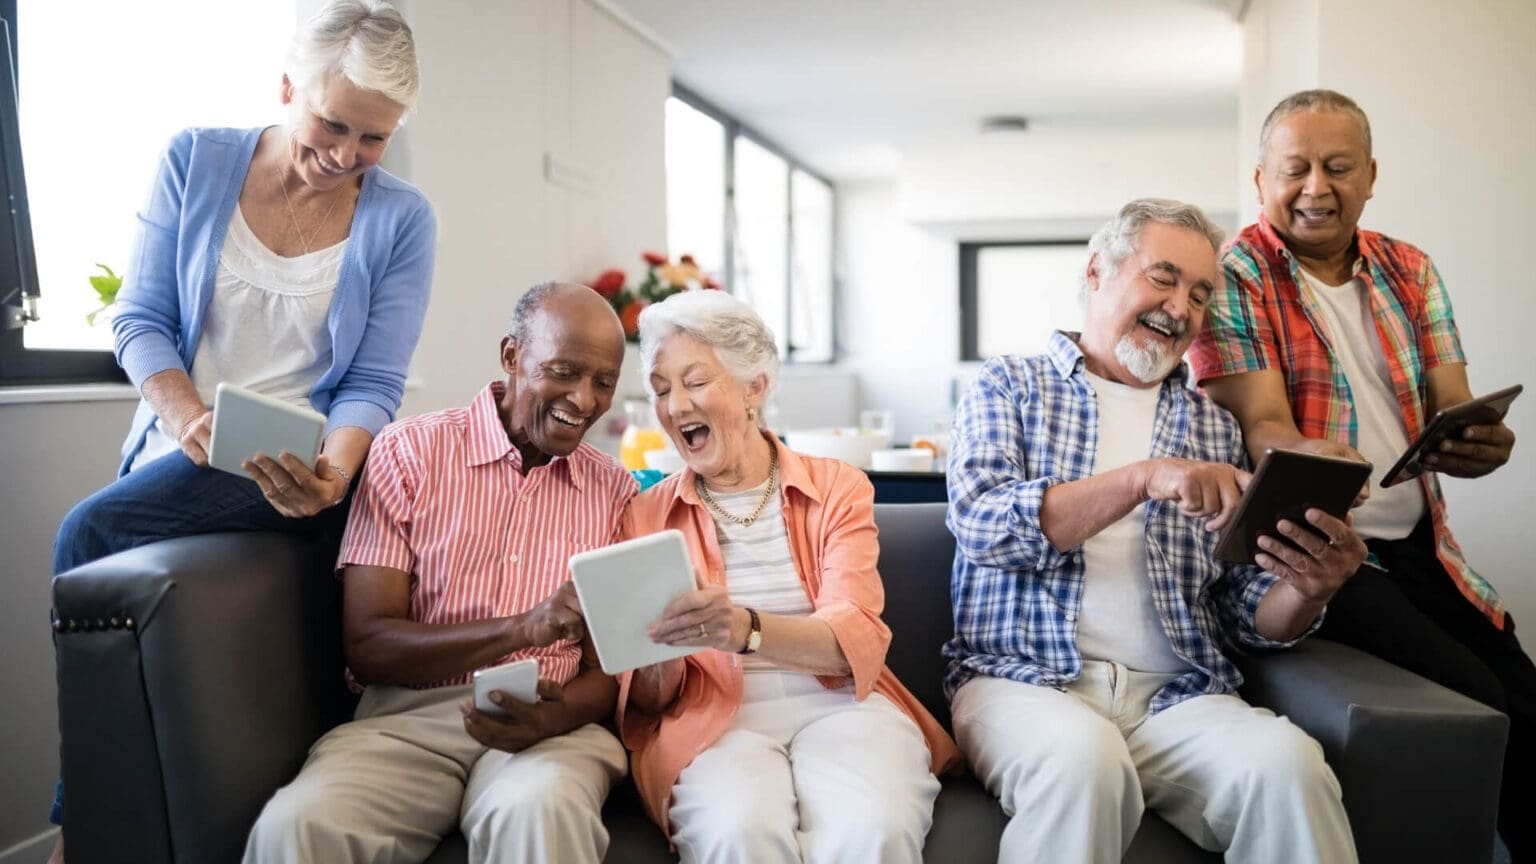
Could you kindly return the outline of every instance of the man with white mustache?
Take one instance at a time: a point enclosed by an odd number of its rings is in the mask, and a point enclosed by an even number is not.
[[[1347,523],[1313,509],[1305,517],[1327,540],[1283,519],[1275,528],[1300,549],[1264,537],[1258,567],[1226,564],[1213,559],[1215,532],[1227,524],[1249,479],[1238,423],[1228,412],[1189,387],[1180,357],[1198,331],[1218,279],[1219,232],[1194,205],[1142,198],[1128,204],[1091,239],[1084,286],[1086,313],[1082,334],[1056,332],[1043,356],[998,356],[987,363],[958,407],[948,468],[950,527],[958,541],[952,581],[956,636],[944,649],[950,663],[946,679],[957,742],[1011,819],[1001,841],[1000,861],[1119,862],[1149,807],[1195,842],[1236,862],[1353,862],[1356,856],[1338,785],[1317,743],[1289,722],[1236,696],[1241,676],[1223,651],[1228,641],[1254,649],[1284,648],[1315,629],[1328,600],[1365,557],[1365,546]]]

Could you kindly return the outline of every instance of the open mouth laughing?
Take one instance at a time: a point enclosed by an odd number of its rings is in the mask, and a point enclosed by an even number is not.
[[[1183,337],[1187,329],[1187,324],[1176,319],[1160,311],[1152,311],[1139,316],[1137,320],[1138,324],[1150,330],[1166,340],[1173,341]]]
[[[700,423],[688,423],[677,428],[682,437],[685,448],[690,452],[698,452],[706,445],[710,436],[710,430],[707,425]]]
[[[317,151],[311,151],[314,152],[316,162],[322,172],[329,176],[339,176],[347,173],[348,169],[340,165],[329,161]]]
[[[1327,208],[1311,207],[1313,208],[1294,208],[1293,211],[1299,223],[1305,226],[1316,226],[1324,223],[1331,219],[1337,214],[1337,209]]]

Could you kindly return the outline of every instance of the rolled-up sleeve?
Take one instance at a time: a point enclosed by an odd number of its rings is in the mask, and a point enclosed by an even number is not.
[[[963,555],[976,565],[1015,570],[1048,570],[1060,567],[1064,558],[1052,545],[1041,528],[1040,513],[1046,490],[1063,480],[1056,476],[1029,477],[1023,459],[1029,448],[1019,407],[1028,396],[1009,377],[1002,362],[994,359],[985,366],[960,403],[954,425],[948,469],[950,506],[945,517]]]
[[[179,277],[177,269],[181,216],[193,138],[190,131],[182,131],[170,143],[163,154],[147,200],[137,217],[135,234],[112,322],[115,357],[135,386],[140,388],[145,380],[167,369],[187,369],[180,352],[182,322]]]
[[[1230,565],[1212,588],[1212,595],[1215,599],[1217,612],[1229,641],[1246,648],[1266,650],[1284,649],[1293,646],[1319,628],[1324,616],[1320,614],[1304,632],[1289,640],[1273,640],[1262,635],[1257,629],[1256,620],[1259,607],[1266,594],[1279,583],[1279,576],[1252,565]]]

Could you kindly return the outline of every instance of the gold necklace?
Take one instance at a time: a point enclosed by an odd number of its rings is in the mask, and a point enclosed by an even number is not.
[[[333,194],[331,204],[323,217],[306,240],[297,219],[295,209],[281,172],[278,167],[274,166],[274,173],[279,182],[279,186],[282,191],[291,221],[305,254],[309,254],[311,250],[311,245],[328,221],[345,187],[345,183]]]
[[[750,527],[760,516],[777,487],[778,479],[778,466],[776,448],[770,448],[770,475],[764,491],[755,508],[749,516],[741,517],[726,511],[715,499],[709,491],[701,475],[695,475],[695,485],[700,497],[714,514],[743,527]]]

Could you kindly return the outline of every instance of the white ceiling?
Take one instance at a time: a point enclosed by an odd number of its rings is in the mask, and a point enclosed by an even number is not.
[[[1231,125],[1236,122],[1241,42],[1239,16],[1244,0],[787,0],[605,0],[659,37],[674,53],[675,79],[824,173],[841,180],[892,176],[905,150],[975,141],[981,116],[1023,113],[1040,133],[1059,127],[1105,129]]]

